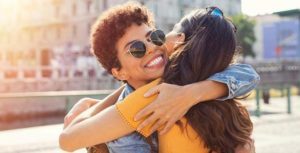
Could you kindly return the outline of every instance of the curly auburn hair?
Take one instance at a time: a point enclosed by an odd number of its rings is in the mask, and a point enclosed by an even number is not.
[[[93,26],[91,34],[91,52],[95,55],[97,59],[108,72],[108,73],[112,74],[111,69],[114,68],[121,68],[121,65],[118,59],[116,45],[118,40],[124,35],[127,28],[134,24],[140,25],[144,23],[145,24],[152,27],[154,26],[154,18],[152,13],[144,6],[136,2],[126,2],[128,3],[111,8],[103,13],[101,15]]]

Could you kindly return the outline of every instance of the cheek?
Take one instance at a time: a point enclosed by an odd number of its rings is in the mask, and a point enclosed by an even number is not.
[[[166,41],[166,46],[168,50],[168,52],[172,52],[174,47],[174,43],[170,42],[171,41]]]
[[[174,46],[176,41],[176,37],[173,35],[167,35],[166,38],[166,45],[168,49],[168,52],[172,52],[174,50]]]
[[[133,55],[128,55],[128,56],[121,58],[120,61],[122,65],[123,68],[127,69],[127,71],[134,71],[138,69],[141,65],[141,63],[140,59],[138,59],[134,57],[131,56]]]

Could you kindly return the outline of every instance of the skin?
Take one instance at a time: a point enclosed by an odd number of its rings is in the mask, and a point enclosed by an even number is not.
[[[146,66],[151,60],[159,55],[163,55],[166,60],[166,46],[156,46],[149,42],[147,42],[147,33],[153,29],[144,24],[140,26],[133,25],[126,30],[125,34],[117,43],[118,55],[122,68],[120,69],[113,69],[112,72],[114,76],[121,80],[125,80],[136,89],[144,85],[150,81],[161,76],[164,70],[165,62],[163,62],[152,67],[148,67]],[[76,117],[63,131],[60,135],[59,140],[60,146],[63,150],[72,151],[82,148],[91,146],[113,140],[126,135],[134,131],[121,117],[114,106],[111,106],[103,110],[103,103],[96,103],[96,104]],[[147,55],[140,59],[134,57],[127,53],[127,44],[134,40],[140,40],[145,42],[147,49]],[[202,91],[195,88],[200,86],[196,83],[186,86],[180,87],[179,91],[186,91],[179,94],[186,95],[194,95],[195,91]],[[179,106],[188,106],[181,112],[186,112],[190,106],[198,100],[204,98],[200,96],[187,96],[191,99],[187,99],[183,96],[178,99],[185,99],[184,105]],[[153,91],[151,92],[153,93],[157,92],[167,86],[167,84],[163,84]],[[218,97],[225,95],[224,91]],[[132,67],[136,67],[136,69],[132,69]],[[171,109],[169,105],[167,109]],[[173,90],[174,86],[172,86]]]
[[[213,99],[219,98],[228,94],[228,90],[226,85],[221,83],[209,80],[203,81],[184,86],[181,86],[163,83],[154,88],[149,90],[145,95],[146,98],[155,94],[159,94],[157,99],[148,106],[142,110],[136,115],[135,119],[138,120],[143,117],[151,114],[138,128],[141,129],[154,121],[158,120],[161,122],[156,122],[152,127],[152,131],[156,131],[161,126],[165,125],[163,129],[160,132],[160,134],[164,134],[174,125],[176,121],[183,117],[189,108],[201,101],[205,101]],[[166,36],[166,42],[161,50],[162,50],[168,55],[169,55],[184,42],[185,37],[183,33],[178,33],[174,31],[170,31]],[[87,105],[92,106],[99,101],[95,99],[86,99],[82,101],[73,108],[71,112],[66,115],[64,123],[66,127],[77,115],[89,108],[85,106]],[[124,70],[119,71],[116,69],[112,70],[114,76],[118,76],[119,80],[126,80],[129,78],[128,74],[131,74],[130,68],[133,66],[133,62],[128,68],[126,64],[129,60],[121,57],[122,54],[118,54],[120,61],[123,65]],[[119,49],[122,50],[122,46],[125,46],[127,42],[122,41],[125,40],[133,40],[140,37],[135,32],[132,36],[126,36],[118,42]],[[110,98],[103,101],[101,105],[110,106],[116,102]],[[144,40],[147,45],[148,53],[149,54],[153,51],[149,51],[149,47],[158,47]],[[157,78],[161,76],[163,72],[160,70],[154,72],[154,76]],[[119,94],[114,94],[109,97],[115,97],[116,100]],[[133,56],[129,56],[128,59],[134,58]],[[143,72],[142,68],[139,66],[140,71]],[[172,97],[168,96],[172,93]],[[138,61],[135,58],[134,61]],[[143,71],[147,73],[147,70]],[[201,90],[206,89],[208,90]]]
[[[84,98],[75,104],[65,117],[64,120],[64,128],[65,128],[81,113],[90,108],[96,104],[100,105],[98,109],[99,112],[110,106],[112,106],[117,101],[118,97],[121,93],[124,88],[124,85],[122,86],[114,92],[105,98],[106,99],[101,100],[89,98]]]

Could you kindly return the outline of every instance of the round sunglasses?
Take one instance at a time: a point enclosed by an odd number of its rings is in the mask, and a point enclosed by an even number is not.
[[[128,52],[133,56],[137,58],[141,58],[145,55],[147,51],[145,43],[142,41],[136,40],[138,41],[134,41],[129,47],[129,48]],[[164,44],[166,39],[165,36],[164,32],[161,30],[154,30],[149,34],[149,38],[146,40],[153,43],[154,45],[161,46]]]

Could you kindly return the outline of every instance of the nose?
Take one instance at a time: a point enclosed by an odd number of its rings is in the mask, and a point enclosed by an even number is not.
[[[147,54],[151,54],[152,53],[156,51],[154,50],[156,50],[158,46],[154,44],[150,41],[146,41],[146,45],[147,51],[146,52]]]

